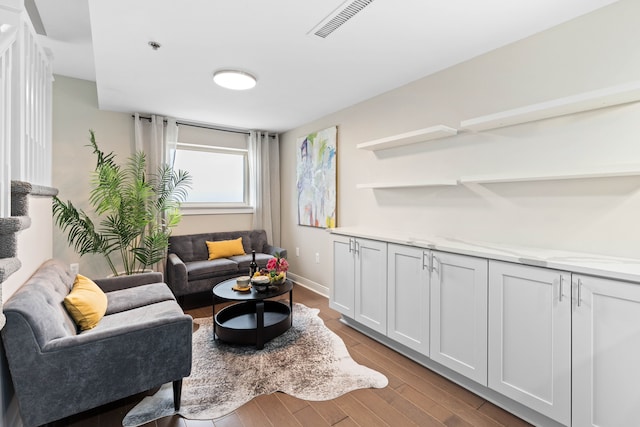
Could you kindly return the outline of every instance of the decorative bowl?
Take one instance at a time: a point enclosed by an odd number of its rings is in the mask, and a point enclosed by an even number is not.
[[[271,285],[273,285],[278,286],[283,284],[286,280],[286,274],[284,274],[284,275],[278,278],[278,277],[271,278],[270,281]]]
[[[258,292],[263,292],[267,290],[270,284],[270,281],[269,277],[265,276],[256,276],[258,277],[253,277],[251,280],[252,287]]]

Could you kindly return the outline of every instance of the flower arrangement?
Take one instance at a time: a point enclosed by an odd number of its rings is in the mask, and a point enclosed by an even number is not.
[[[289,265],[286,259],[279,256],[277,253],[276,256],[268,261],[265,268],[261,268],[260,270],[255,273],[253,277],[261,276],[265,276],[269,277],[271,285],[278,285],[284,283]]]
[[[270,274],[271,275],[276,275],[281,272],[285,272],[288,271],[289,265],[286,259],[278,256],[272,258],[267,262],[266,267]]]
[[[289,265],[286,259],[276,255],[276,257],[269,260],[266,265],[267,274],[270,278],[272,284],[279,284],[283,283],[286,278],[286,273],[289,267]]]

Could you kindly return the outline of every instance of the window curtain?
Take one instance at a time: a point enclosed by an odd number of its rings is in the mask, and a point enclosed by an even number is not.
[[[146,159],[147,173],[156,173],[161,166],[165,164],[173,166],[178,137],[178,126],[175,119],[155,115],[151,115],[150,119],[140,118],[139,114],[135,112],[134,119],[134,138],[135,152],[141,151],[145,153]],[[166,260],[156,264],[154,270],[164,272]],[[161,222],[163,218],[158,218],[157,221]]]
[[[280,246],[280,194],[279,139],[277,134],[270,134],[266,132],[250,131],[248,138],[251,190],[251,203],[255,210],[253,217],[253,229],[262,229],[266,231],[268,241],[273,245]]]
[[[155,172],[162,165],[166,163],[172,166],[175,157],[175,153],[178,137],[178,126],[175,119],[155,115],[151,115],[149,121],[145,118],[141,119],[138,113],[135,113],[135,126],[134,130],[135,148],[135,152],[142,151],[146,154],[148,172]]]

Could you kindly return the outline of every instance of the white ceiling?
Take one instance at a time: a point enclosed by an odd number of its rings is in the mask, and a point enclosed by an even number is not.
[[[47,35],[42,41],[53,53],[55,74],[96,81],[100,108],[105,110],[162,114],[186,120],[240,128],[285,131],[435,72],[546,29],[616,1],[606,0],[375,0],[325,39],[307,33],[345,0],[134,0],[35,0]],[[250,91],[231,91],[213,85],[212,72],[222,68],[236,68],[251,72],[258,77],[258,85]],[[156,52],[147,45],[152,39],[163,46]]]

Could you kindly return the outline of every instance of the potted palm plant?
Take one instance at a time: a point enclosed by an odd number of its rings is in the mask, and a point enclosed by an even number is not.
[[[116,163],[114,153],[105,154],[97,145],[94,131],[90,130],[90,146],[97,158],[96,168],[93,172],[89,202],[94,212],[95,221],[84,211],[75,207],[71,201],[63,202],[56,196],[53,200],[53,214],[56,225],[67,234],[67,240],[81,256],[87,254],[100,254],[104,256],[113,274],[130,274],[142,272],[165,258],[171,231],[181,220],[180,205],[186,198],[191,179],[188,172],[181,170],[175,171],[168,165],[161,165],[155,173],[147,173],[146,157],[143,152],[136,152],[123,167]],[[124,271],[118,272],[120,265]]]

